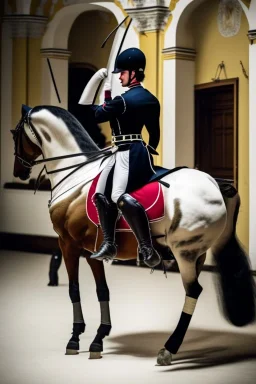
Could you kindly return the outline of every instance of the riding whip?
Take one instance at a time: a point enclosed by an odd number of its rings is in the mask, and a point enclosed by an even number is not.
[[[115,62],[116,62],[118,56],[121,50],[126,36],[132,21],[132,18],[131,18],[127,26],[121,41],[116,57]],[[114,32],[116,32],[119,27],[126,21],[129,16],[126,16],[124,20],[110,33],[104,41],[102,45],[101,44],[101,48],[105,48],[104,47],[107,41]],[[103,80],[101,80],[95,94],[92,104],[94,104],[97,97],[99,91],[101,87]]]
[[[61,103],[60,97],[58,91],[57,87],[53,73],[49,58],[47,58],[47,61],[51,76],[54,86],[55,90],[59,103]]]

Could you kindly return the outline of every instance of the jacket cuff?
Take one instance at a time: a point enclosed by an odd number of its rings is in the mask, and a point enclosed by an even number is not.
[[[112,98],[111,95],[111,91],[109,90],[105,90],[104,97],[105,95],[105,100],[110,100]]]

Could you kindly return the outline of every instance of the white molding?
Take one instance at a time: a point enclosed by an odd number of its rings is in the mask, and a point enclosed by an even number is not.
[[[45,58],[49,58],[64,59],[68,60],[72,53],[71,51],[65,49],[49,48],[45,48],[40,50],[41,56]]]
[[[165,27],[171,12],[168,7],[162,6],[151,6],[153,7],[130,8],[126,8],[125,10],[129,16],[133,19],[135,26],[139,32],[153,31],[164,30]]]
[[[248,38],[251,44],[255,43],[254,42],[255,39],[256,41],[256,29],[252,30],[249,30],[248,33]]]
[[[171,47],[169,48],[164,48],[162,51],[165,60],[170,59],[190,60],[194,61],[196,57],[196,51],[195,49],[180,47]]]
[[[130,7],[131,7],[132,4],[134,8],[138,8],[156,6],[162,6],[169,7],[170,3],[171,0],[118,0],[124,9]]]
[[[11,27],[10,31],[13,38],[24,38],[28,37],[33,38],[38,38],[42,37],[45,31],[48,20],[48,18],[43,16],[18,15],[9,15],[3,17],[3,21],[9,23]]]

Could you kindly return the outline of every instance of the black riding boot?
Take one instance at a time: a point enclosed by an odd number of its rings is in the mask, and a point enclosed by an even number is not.
[[[113,259],[117,253],[117,249],[116,245],[114,241],[115,237],[115,227],[118,215],[118,211],[116,205],[116,204],[109,202],[105,195],[97,192],[94,196],[94,200],[97,210],[104,237],[103,242],[100,247],[98,251],[91,256],[91,259],[103,260],[106,259]]]
[[[148,218],[144,209],[142,205],[136,200],[128,194],[124,194],[118,199],[117,203],[118,207],[121,211],[125,219],[128,223],[133,232],[136,237],[139,244],[140,251],[143,257],[143,260],[146,265],[152,268],[158,265],[161,260],[160,256],[157,251],[153,248],[150,231],[149,223]]]

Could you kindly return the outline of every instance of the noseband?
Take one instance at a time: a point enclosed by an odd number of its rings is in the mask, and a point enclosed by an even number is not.
[[[28,140],[30,141],[24,129],[24,124],[27,123],[30,128],[29,120],[29,116],[30,110],[20,121],[14,131],[12,131],[15,145],[15,150],[14,155],[22,166],[26,167],[24,168],[32,169],[33,165],[35,165],[35,162],[24,159],[25,153],[22,143],[22,138],[21,133],[22,135],[22,130],[23,128],[23,132]],[[34,132],[33,132],[35,136],[36,136]]]

